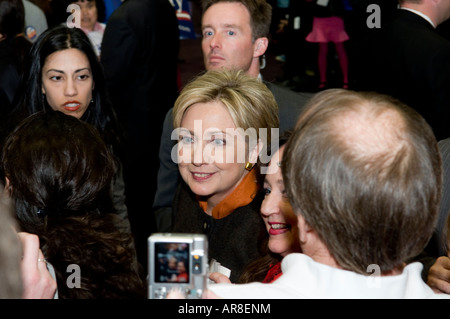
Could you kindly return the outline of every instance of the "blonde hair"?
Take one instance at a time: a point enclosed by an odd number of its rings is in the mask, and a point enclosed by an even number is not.
[[[260,128],[267,128],[267,135],[266,146],[271,144],[271,128],[279,128],[278,106],[272,93],[262,82],[248,75],[243,70],[235,71],[223,71],[211,70],[197,77],[185,86],[175,103],[173,110],[173,122],[174,128],[179,128],[184,114],[188,108],[195,104],[202,103],[207,103],[215,101],[222,103],[228,110],[237,128],[242,128],[244,131],[253,127],[256,131],[258,139],[260,138]]]

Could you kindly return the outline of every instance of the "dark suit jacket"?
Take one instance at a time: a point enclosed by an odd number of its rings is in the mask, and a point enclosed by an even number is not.
[[[18,45],[14,43],[14,38],[8,38],[0,42],[0,117],[1,115],[0,122],[5,121],[7,116],[14,106],[13,101],[17,90],[19,86],[21,71],[22,71],[21,64],[23,63],[18,56],[18,50],[14,47]],[[26,43],[27,40],[23,39]]]
[[[167,231],[171,223],[170,216],[170,208],[172,205],[173,198],[179,178],[178,165],[172,161],[171,152],[175,145],[175,141],[171,139],[171,134],[173,130],[172,113],[172,108],[166,115],[164,122],[159,155],[160,165],[158,173],[157,190],[153,206],[155,210],[156,218],[159,231]],[[276,84],[268,82],[264,82],[274,95],[279,107],[280,135],[285,131],[294,128],[298,116],[306,103],[313,95],[312,93],[298,93]]]
[[[427,121],[431,126],[438,140],[450,137],[450,42],[440,36],[429,22],[414,13],[404,10],[398,10],[391,22],[379,30],[370,40],[364,52],[359,52],[360,55],[365,56],[365,65],[358,67],[363,72],[359,74],[359,89],[376,91],[394,96],[418,111]]]
[[[131,227],[136,239],[136,248],[139,261],[145,267],[147,260],[147,238],[156,228],[151,208],[151,204],[155,193],[158,168],[158,152],[163,120],[166,113],[173,105],[178,95],[178,65],[179,39],[178,22],[174,9],[168,0],[127,0],[113,12],[108,21],[103,38],[101,58],[112,103],[124,130],[124,146],[120,155],[123,165],[126,201]]]
[[[127,0],[117,9],[113,13],[109,19],[105,30],[102,45],[101,61],[103,65],[111,99],[121,121],[125,128],[125,133],[128,139],[126,144],[133,143],[133,149],[136,145],[144,156],[149,150],[153,150],[159,146],[159,138],[165,114],[173,105],[178,93],[177,78],[177,67],[179,48],[179,38],[178,23],[174,9],[167,0]]]

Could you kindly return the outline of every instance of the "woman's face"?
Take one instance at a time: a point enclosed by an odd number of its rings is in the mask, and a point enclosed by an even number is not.
[[[269,247],[270,251],[279,254],[283,257],[290,253],[300,251],[297,223],[297,219],[290,204],[286,195],[284,184],[280,167],[284,146],[282,146],[273,156],[269,165],[270,167],[269,171],[274,173],[265,175],[264,184],[265,197],[261,206],[261,213],[269,235]]]
[[[90,31],[93,31],[96,23],[98,19],[98,14],[96,5],[96,1],[92,1],[83,0],[75,2],[75,4],[79,5],[81,10],[81,27]]]
[[[53,110],[59,111],[77,118],[81,118],[89,106],[91,102],[94,85],[93,77],[89,61],[86,55],[81,50],[71,48],[52,53],[46,59],[42,71],[42,91],[45,95],[48,103]]]
[[[244,136],[236,132],[236,127],[228,110],[221,102],[213,102],[193,104],[185,112],[181,121],[181,128],[179,132],[178,152],[179,168],[181,176],[195,194],[206,198],[209,210],[230,194],[241,181],[247,173],[245,169],[245,163],[248,156]]]

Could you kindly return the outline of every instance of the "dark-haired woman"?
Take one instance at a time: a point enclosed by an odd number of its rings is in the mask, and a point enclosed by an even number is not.
[[[111,214],[112,204],[110,194],[111,182],[115,172],[115,158],[94,127],[73,117],[57,111],[48,110],[34,114],[26,119],[7,137],[2,152],[2,181],[6,186],[6,193],[11,196],[14,209],[21,231],[38,235],[44,257],[55,269],[59,298],[134,298],[145,297],[143,284],[138,274],[137,263],[131,235],[118,230],[116,226],[121,222],[116,214]]]
[[[15,108],[6,125],[8,129],[2,136],[6,136],[21,120],[34,113],[45,110],[56,110],[85,121],[98,129],[105,142],[113,151],[119,162],[120,148],[120,133],[115,114],[107,98],[103,71],[91,44],[89,40],[82,30],[59,25],[43,33],[33,45],[26,63],[24,73],[15,102]],[[125,203],[124,186],[120,162],[113,183],[114,209],[128,224],[125,230],[129,231],[129,224],[127,210]]]

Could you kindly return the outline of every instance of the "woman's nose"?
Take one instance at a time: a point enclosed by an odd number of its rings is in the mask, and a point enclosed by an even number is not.
[[[280,203],[279,196],[277,196],[272,191],[271,193],[267,194],[264,199],[261,206],[261,214],[266,217],[267,217],[273,214],[276,214],[280,213]]]

